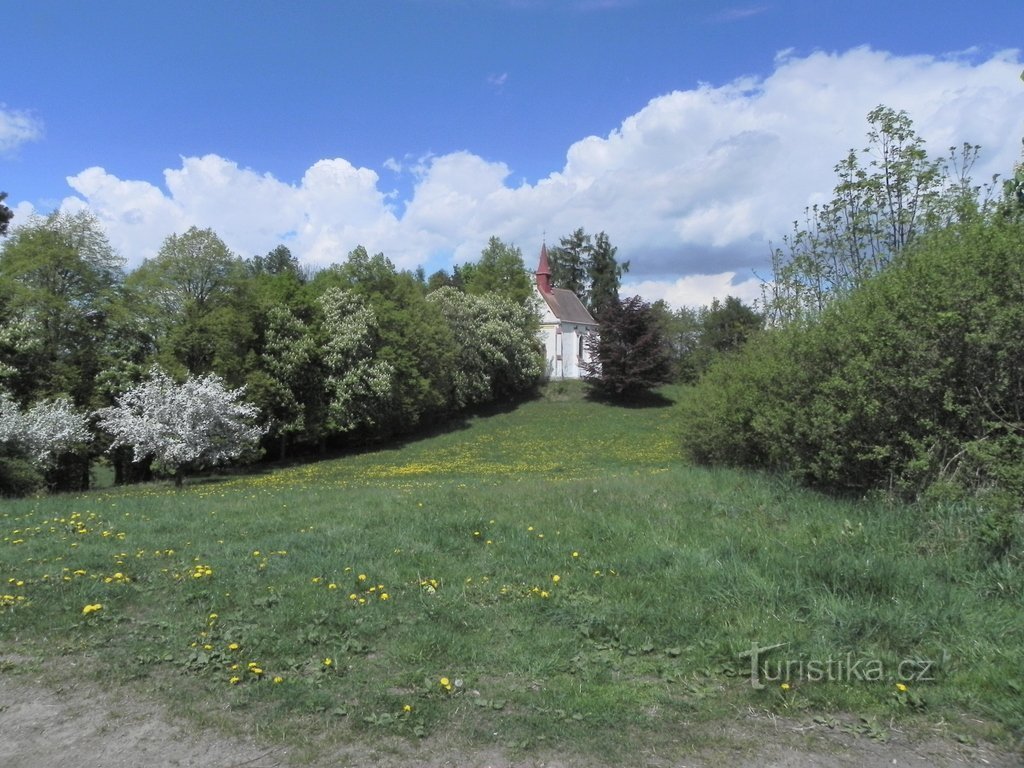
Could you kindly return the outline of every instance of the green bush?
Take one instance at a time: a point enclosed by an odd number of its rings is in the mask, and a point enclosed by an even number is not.
[[[1024,433],[1024,226],[1004,218],[977,218],[922,236],[898,261],[843,300],[836,301],[813,322],[777,329],[758,337],[737,354],[716,362],[681,407],[684,451],[700,462],[767,466],[787,470],[812,485],[839,492],[885,489],[912,497],[942,477],[970,489],[1000,488],[1019,499],[1024,498],[1024,468],[1020,459]]]
[[[44,485],[44,479],[41,473],[25,458],[0,451],[0,497],[16,497],[25,496],[41,489]]]

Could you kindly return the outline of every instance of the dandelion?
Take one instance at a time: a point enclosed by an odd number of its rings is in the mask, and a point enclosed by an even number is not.
[[[789,683],[783,683],[779,686],[782,691],[786,691],[790,690],[790,686],[791,687]]]
[[[379,599],[383,601],[387,601],[389,598],[389,594],[385,592],[380,594]]]
[[[552,582],[557,585],[560,581],[560,575],[556,574],[552,576]]]
[[[896,689],[901,693],[905,692],[908,690],[908,686],[907,686],[903,683],[896,683]]]
[[[367,580],[367,576],[364,574],[359,574],[357,578],[359,582],[364,582]]]
[[[104,605],[98,603],[96,604],[89,604],[84,606],[82,610],[82,615],[87,616],[102,610]]]
[[[333,660],[329,657],[325,658],[324,658],[322,663],[325,668],[330,668],[333,664]]]
[[[409,704],[405,704],[403,707],[403,712],[408,713],[412,711],[413,707]]]
[[[240,681],[241,683],[241,678],[238,676],[232,676],[228,682],[232,685],[237,685]]]
[[[273,679],[273,684],[279,684],[284,682],[284,678],[280,676],[275,676]]]
[[[441,677],[439,681],[439,685],[447,691],[451,691],[453,687],[448,677]]]
[[[328,589],[331,590],[336,590],[337,588],[337,584],[332,582],[328,584]]]
[[[238,643],[237,642],[233,642],[228,645],[228,649],[231,651],[237,651],[240,647]]]
[[[577,551],[573,551],[570,555],[574,558],[578,558],[579,556],[579,552]]]

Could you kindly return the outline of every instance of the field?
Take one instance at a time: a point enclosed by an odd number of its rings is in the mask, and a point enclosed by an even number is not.
[[[615,764],[680,759],[713,747],[737,718],[758,712],[884,742],[893,730],[927,731],[951,742],[989,741],[1010,749],[1024,731],[1024,616],[1021,573],[1004,564],[976,565],[969,510],[955,505],[927,510],[880,500],[836,501],[764,474],[694,468],[679,459],[670,397],[643,408],[620,408],[587,401],[570,386],[495,416],[469,418],[449,431],[376,451],[261,473],[198,479],[177,490],[161,484],[0,503],[0,673],[12,679],[43,679],[56,686],[71,675],[121,695],[155,698],[176,713],[222,731],[257,733],[268,744],[289,744],[297,760],[317,761],[337,749],[368,744],[412,756],[438,749],[511,755],[567,755]]]

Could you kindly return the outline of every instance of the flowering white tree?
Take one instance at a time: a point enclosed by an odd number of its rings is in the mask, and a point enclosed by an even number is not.
[[[318,300],[322,312],[323,360],[327,374],[325,383],[328,395],[328,425],[334,432],[343,433],[374,425],[381,414],[387,410],[393,385],[394,369],[388,362],[377,359],[377,337],[378,323],[375,313],[362,297],[349,290],[333,288],[326,291]]]
[[[57,456],[71,450],[78,444],[88,441],[90,437],[86,414],[80,412],[65,398],[37,403],[25,412],[21,411],[13,400],[5,393],[0,393],[0,444],[15,452],[24,456],[32,463],[41,467],[48,467]]]
[[[119,397],[116,405],[97,411],[98,426],[115,437],[110,449],[125,445],[133,448],[133,460],[137,462],[153,456],[156,468],[174,475],[176,485],[181,485],[186,470],[221,464],[238,458],[256,444],[265,430],[254,423],[260,411],[251,404],[239,401],[245,389],[228,390],[219,376],[211,374],[201,378],[190,377],[180,385],[158,367],[153,367],[147,380],[130,389]]]

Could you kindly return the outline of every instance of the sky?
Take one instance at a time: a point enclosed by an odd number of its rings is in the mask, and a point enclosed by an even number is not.
[[[171,2],[35,0],[3,3],[0,42],[5,68],[0,94],[0,186],[20,223],[55,210],[92,210],[131,269],[156,254],[165,238],[193,226],[213,228],[240,257],[264,254],[282,243],[312,268],[340,262],[358,245],[386,255],[398,268],[437,270],[476,259],[492,235],[519,247],[532,270],[543,242],[553,245],[576,229],[607,233],[621,260],[630,262],[622,293],[694,307],[731,294],[753,302],[771,254],[807,206],[831,198],[835,166],[850,149],[866,147],[867,113],[879,104],[907,112],[934,157],[965,141],[983,147],[973,174],[978,182],[1013,171],[1024,134],[1024,2],[937,0],[477,0],[177,0]]]

